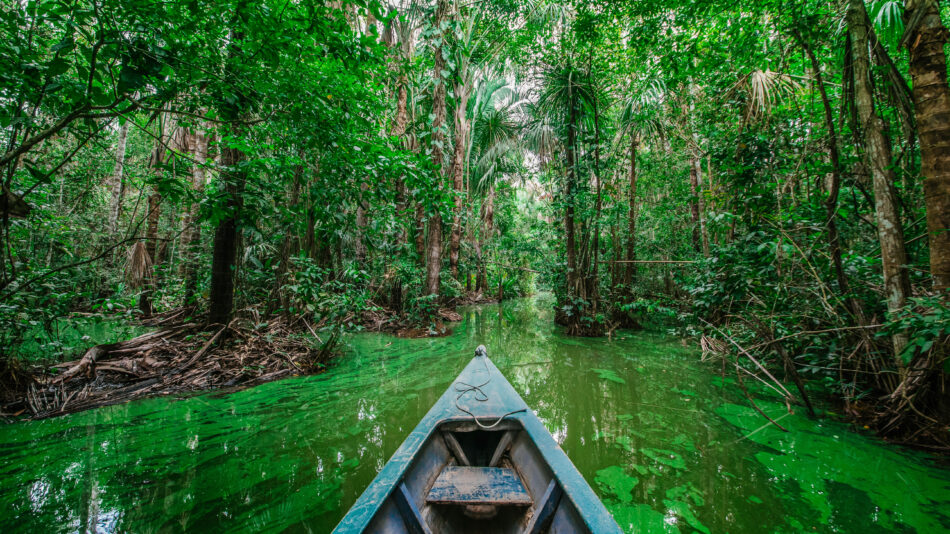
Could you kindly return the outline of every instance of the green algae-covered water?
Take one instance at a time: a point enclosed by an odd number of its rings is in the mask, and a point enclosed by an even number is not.
[[[448,338],[408,340],[373,334],[353,335],[349,353],[326,374],[267,384],[235,393],[147,400],[39,422],[18,423],[0,427],[0,532],[329,532],[402,441],[471,357],[476,345],[486,344],[490,356],[538,415],[627,532],[856,532],[950,532],[950,469],[921,454],[906,451],[852,432],[839,423],[787,414],[785,407],[761,392],[760,406],[791,431],[787,434],[766,423],[734,388],[679,339],[648,333],[623,333],[612,340],[566,338],[551,323],[550,301],[525,299],[465,310],[463,321]]]

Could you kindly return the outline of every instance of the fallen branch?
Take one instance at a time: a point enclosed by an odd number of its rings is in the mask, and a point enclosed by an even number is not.
[[[101,345],[96,345],[87,351],[77,365],[66,371],[56,379],[61,383],[66,381],[81,373],[88,375],[89,371],[101,355],[107,354],[118,346],[118,344],[105,344]]]
[[[737,377],[737,382],[740,388],[754,409],[771,423],[783,431],[788,432],[786,428],[782,426],[776,421],[769,416],[761,409],[757,405],[747,390],[739,372],[740,367],[736,361]]]
[[[124,353],[133,352],[137,352],[144,349],[143,344],[156,338],[161,338],[172,334],[181,328],[169,329],[148,333],[126,341],[116,343],[96,345],[88,350],[80,360],[79,363],[56,378],[55,382],[62,383],[72,378],[81,373],[89,374],[88,372],[100,357],[113,352],[119,352]],[[152,348],[150,343],[147,348]]]
[[[171,375],[179,373],[187,369],[205,354],[209,349],[221,336],[230,326],[230,323],[228,326],[224,326],[201,347],[192,357],[192,358],[181,367],[168,374]]]
[[[718,332],[737,348],[740,352],[746,356],[778,386],[784,393],[788,399],[793,399],[794,397],[772,374],[747,351],[732,338],[704,319],[700,318],[701,321]]]

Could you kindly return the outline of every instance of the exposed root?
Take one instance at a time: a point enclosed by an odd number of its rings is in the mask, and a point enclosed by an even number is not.
[[[241,387],[289,376],[320,372],[332,356],[338,341],[336,334],[323,341],[314,341],[307,331],[294,330],[277,318],[262,326],[251,327],[256,323],[237,321],[209,332],[202,332],[193,324],[172,326],[123,342],[96,346],[88,350],[80,360],[56,365],[36,373],[28,380],[19,377],[19,388],[4,382],[9,393],[2,410],[5,415],[27,414],[37,419],[56,416],[159,394],[181,393],[228,387]]]

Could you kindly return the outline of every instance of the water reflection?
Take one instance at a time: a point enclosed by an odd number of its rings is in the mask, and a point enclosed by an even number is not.
[[[481,343],[549,429],[618,520],[631,532],[894,531],[930,532],[949,527],[950,475],[922,456],[905,453],[851,433],[831,422],[817,423],[796,415],[782,419],[794,431],[786,436],[764,426],[740,396],[674,338],[631,332],[613,340],[564,338],[551,323],[550,301],[521,300],[463,311],[465,320],[448,339],[405,340],[372,334],[352,336],[350,354],[323,376],[283,381],[228,395],[207,395],[184,400],[154,399],[41,422],[0,427],[0,522],[3,532],[170,532],[219,530],[329,532]]]

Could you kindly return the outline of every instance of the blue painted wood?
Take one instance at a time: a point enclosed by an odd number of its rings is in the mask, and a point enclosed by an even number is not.
[[[552,479],[548,486],[533,515],[530,522],[523,532],[526,534],[539,534],[548,528],[562,497],[562,490],[558,485],[556,479]]]
[[[447,466],[439,475],[426,497],[428,503],[476,505],[480,504],[493,505],[530,506],[533,502],[518,476],[512,469],[492,467]]]
[[[394,495],[395,501],[406,526],[408,531],[412,534],[432,534],[421,514],[415,504],[413,499],[404,483],[400,483],[397,490]]]
[[[457,440],[455,436],[450,432],[443,432],[443,438],[447,446],[455,457],[459,465],[467,466],[471,464]]]
[[[516,432],[508,429],[500,440],[490,460],[489,465],[491,467],[497,466],[501,459],[501,458],[508,448],[513,440]]]
[[[490,424],[503,415],[514,410],[526,410],[507,417],[519,422],[534,444],[558,481],[565,497],[575,506],[585,525],[591,532],[609,534],[622,532],[602,503],[551,435],[487,356],[476,356],[468,364],[455,381],[479,386],[489,378],[490,382],[480,388],[489,398],[484,402],[474,401],[474,391],[464,396],[458,402],[484,423]],[[455,404],[458,393],[451,385],[409,435],[336,527],[334,533],[363,533],[379,507],[393,492],[421,447],[441,423],[456,421],[471,421],[471,417],[458,409]]]

